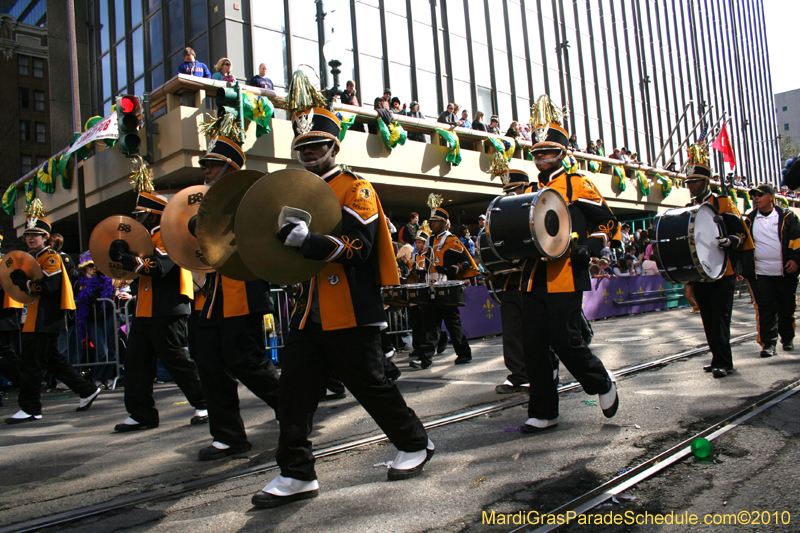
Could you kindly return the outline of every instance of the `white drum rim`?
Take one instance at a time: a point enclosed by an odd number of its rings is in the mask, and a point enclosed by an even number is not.
[[[551,259],[556,259],[564,255],[569,247],[570,243],[570,236],[572,232],[572,222],[568,206],[562,195],[557,191],[551,188],[546,187],[536,192],[536,196],[532,200],[529,210],[529,221],[531,237],[542,256]],[[563,206],[563,212],[558,213],[560,226],[559,231],[561,234],[561,228],[565,217],[567,224],[567,232],[566,230],[564,241],[560,247],[556,247],[552,250],[546,250],[543,244],[545,241],[539,238],[536,221],[536,205],[542,200],[547,200],[547,196],[553,196],[558,199],[557,204],[561,209]],[[547,239],[557,242],[561,235],[554,236],[550,236],[544,228],[542,223],[538,226]]]
[[[700,249],[696,238],[698,217],[700,213],[707,210],[711,212],[711,221],[716,228],[720,230],[720,225],[712,220],[718,213],[713,207],[707,204],[701,204],[699,208],[692,215],[690,224],[694,223],[695,232],[692,233],[693,254],[696,258],[698,263],[697,270],[705,278],[711,280],[718,280],[723,276],[727,269],[727,262],[728,258],[726,253],[718,248],[716,243],[712,243],[707,249],[718,251],[722,256],[722,263],[719,268],[719,272],[712,272],[706,266],[706,262],[704,262],[704,258],[700,257]],[[717,236],[722,236],[723,232],[719,231]]]

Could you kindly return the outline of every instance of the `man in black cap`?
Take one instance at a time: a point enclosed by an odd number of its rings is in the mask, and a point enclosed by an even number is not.
[[[715,378],[723,378],[735,371],[730,344],[730,326],[736,280],[736,273],[742,272],[736,252],[752,250],[753,244],[749,233],[734,203],[728,197],[715,195],[709,188],[711,170],[708,165],[708,147],[702,142],[690,146],[691,161],[686,169],[687,176],[685,183],[692,197],[692,201],[688,206],[707,203],[713,206],[722,218],[727,234],[718,238],[717,246],[730,252],[725,272],[721,278],[715,281],[700,281],[692,282],[693,292],[700,311],[705,333],[712,356],[711,364],[704,367],[705,372],[711,372]]]
[[[538,433],[558,425],[558,397],[557,386],[553,379],[552,348],[570,372],[580,382],[586,394],[597,394],[602,413],[609,418],[616,414],[619,403],[616,387],[610,374],[586,344],[583,337],[582,292],[591,288],[589,270],[591,255],[599,256],[605,243],[619,241],[619,223],[592,182],[576,172],[567,172],[563,164],[568,138],[561,124],[561,115],[545,94],[535,103],[532,121],[536,143],[532,151],[539,174],[539,188],[550,188],[562,195],[568,206],[576,239],[570,252],[552,260],[528,259],[524,264],[521,283],[522,297],[522,313],[528,322],[522,337],[530,386],[530,399],[528,405],[528,420],[520,427],[524,433]]]
[[[435,450],[418,416],[407,405],[396,385],[384,373],[385,356],[381,348],[380,332],[387,324],[380,293],[380,286],[399,284],[398,270],[389,232],[378,196],[370,183],[336,164],[340,126],[338,117],[320,106],[296,109],[293,115],[295,137],[292,147],[302,165],[328,184],[339,199],[342,217],[341,235],[321,235],[310,231],[306,219],[289,215],[277,234],[280,240],[309,259],[327,261],[326,267],[312,279],[304,282],[290,321],[290,330],[282,356],[280,383],[280,435],[276,458],[281,473],[252,498],[253,506],[271,508],[318,496],[318,486],[310,436],[314,413],[333,371],[372,417],[399,451],[388,472],[389,481],[418,477]],[[301,74],[296,73],[292,88],[306,81],[308,92],[315,91]]]
[[[768,184],[763,184],[749,191],[756,207],[744,218],[755,245],[754,262],[754,272],[747,273],[754,295],[758,321],[758,342],[762,346],[761,357],[770,357],[776,354],[776,346],[779,335],[784,351],[792,351],[795,330],[796,293],[800,271],[800,219],[790,210],[774,204],[774,188]]]
[[[436,282],[451,279],[462,280],[477,276],[480,272],[472,257],[458,237],[448,231],[449,215],[442,207],[434,206],[429,221],[431,231],[430,242],[432,270],[429,281]],[[432,365],[432,359],[443,334],[439,325],[444,321],[457,356],[454,365],[469,364],[472,360],[471,349],[465,336],[458,306],[439,304],[435,302],[421,306],[422,328],[424,332],[424,339],[419,348],[419,358],[410,362],[411,367],[417,369],[426,369]]]
[[[205,288],[206,296],[195,330],[195,351],[192,355],[196,362],[204,396],[207,400],[209,428],[213,441],[211,445],[199,450],[200,461],[213,460],[249,451],[251,447],[239,409],[238,380],[278,413],[278,374],[270,358],[266,358],[266,348],[263,333],[263,315],[274,312],[269,283],[263,280],[240,281],[231,279],[216,272],[207,274]],[[242,169],[246,157],[237,142],[225,137],[217,137],[209,144],[208,151],[199,161],[204,171],[206,185],[214,185],[220,178]]]
[[[142,189],[138,194],[134,213],[140,223],[150,230],[154,251],[153,256],[141,257],[131,254],[127,243],[122,240],[112,241],[109,251],[110,259],[120,264],[122,270],[139,274],[136,311],[129,333],[125,364],[125,405],[130,417],[113,428],[118,433],[159,427],[159,417],[153,394],[153,385],[156,375],[156,364],[159,359],[196,411],[190,421],[192,425],[207,423],[208,414],[195,362],[189,356],[187,323],[191,311],[190,304],[194,295],[191,273],[172,262],[163,244],[160,231],[160,218],[167,203],[166,197]]]

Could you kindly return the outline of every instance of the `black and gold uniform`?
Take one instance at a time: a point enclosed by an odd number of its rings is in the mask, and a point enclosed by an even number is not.
[[[8,294],[0,286],[0,295],[2,295],[3,303],[2,309],[0,309],[0,375],[17,385],[19,381],[20,349],[20,315],[23,304],[10,298]]]
[[[157,360],[161,362],[194,408],[204,412],[206,406],[195,362],[189,357],[187,320],[190,314],[194,288],[193,280],[190,272],[176,265],[169,257],[161,239],[160,226],[156,226],[150,231],[155,253],[148,257],[138,257],[130,254],[122,241],[115,241],[111,246],[110,257],[122,264],[124,270],[139,273],[136,312],[128,336],[128,345],[125,362],[125,405],[130,417],[125,423],[116,425],[114,430],[122,432],[159,426],[159,416],[153,395],[153,384],[156,378]],[[137,210],[146,204],[151,216],[162,214],[166,200],[156,195],[141,193],[137,199]],[[195,416],[192,423],[205,422],[207,415]]]
[[[522,313],[527,323],[523,337],[526,366],[530,384],[529,419],[521,428],[526,432],[536,432],[555,426],[559,419],[557,386],[553,379],[553,365],[550,353],[551,346],[569,371],[581,384],[586,394],[600,394],[599,403],[606,417],[614,416],[618,403],[616,389],[607,370],[586,344],[582,334],[582,291],[590,289],[589,263],[591,255],[598,256],[606,243],[618,240],[620,231],[616,218],[592,183],[582,175],[566,171],[563,166],[567,142],[567,135],[554,113],[535,114],[532,120],[538,142],[533,147],[534,159],[539,170],[539,189],[546,187],[558,191],[567,203],[577,241],[568,253],[556,259],[546,261],[540,258],[526,260],[521,281],[522,299]],[[552,108],[544,95],[533,109],[541,109],[543,100]]]
[[[708,187],[708,181],[711,176],[711,170],[708,166],[708,149],[705,143],[697,143],[688,148],[692,159],[687,167],[687,177],[685,182],[692,195],[692,201],[688,206],[706,203],[713,206],[722,218],[726,234],[717,244],[722,248],[730,251],[725,273],[721,278],[715,281],[700,281],[692,282],[693,291],[700,311],[704,329],[712,356],[711,364],[704,367],[706,371],[711,372],[715,378],[722,378],[734,371],[730,341],[730,327],[736,280],[736,274],[741,273],[741,266],[738,262],[738,252],[753,250],[754,246],[752,239],[736,206],[728,197],[719,196],[711,192]]]
[[[26,320],[23,328],[19,377],[20,390],[18,400],[20,411],[5,421],[12,424],[41,419],[42,415],[41,400],[41,385],[44,374],[48,371],[82,398],[78,410],[83,411],[89,408],[100,390],[93,382],[81,376],[58,350],[58,335],[67,332],[64,310],[75,310],[75,303],[67,272],[58,253],[46,244],[51,230],[49,222],[41,216],[29,216],[25,233],[33,256],[41,267],[44,276],[39,280],[29,280],[21,269],[11,272],[11,282],[37,299],[29,305]],[[30,238],[42,240],[31,242]]]
[[[430,367],[441,335],[440,323],[444,322],[457,356],[454,364],[466,364],[472,361],[471,349],[465,336],[458,306],[437,304],[434,300],[431,304],[422,305],[420,310],[424,339],[419,348],[419,358],[410,362],[411,368],[424,369]],[[432,233],[429,242],[432,272],[430,281],[462,280],[477,276],[481,273],[474,260],[459,238],[445,229],[436,234]],[[448,212],[440,207],[435,207],[429,221],[447,222],[450,218]]]
[[[280,393],[280,435],[276,459],[282,473],[252,498],[258,507],[273,507],[316,496],[318,491],[311,442],[308,437],[313,427],[313,416],[333,371],[366,410],[401,453],[412,455],[411,470],[389,469],[390,480],[400,471],[399,479],[418,475],[434,450],[421,421],[406,404],[395,383],[384,375],[384,354],[381,348],[380,329],[387,326],[380,291],[381,286],[399,285],[398,270],[389,232],[378,196],[369,182],[335,164],[339,146],[339,120],[326,109],[313,107],[294,115],[295,137],[293,144],[301,163],[328,183],[341,205],[342,231],[340,236],[312,234],[304,221],[290,222],[281,227],[278,236],[286,245],[296,247],[305,258],[327,261],[325,268],[311,280],[304,282],[290,321],[291,326],[281,360]]]

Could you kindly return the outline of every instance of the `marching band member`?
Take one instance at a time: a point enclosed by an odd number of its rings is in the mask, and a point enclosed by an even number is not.
[[[399,284],[396,261],[380,201],[371,183],[335,164],[339,146],[339,119],[326,109],[302,102],[292,109],[295,138],[292,145],[302,165],[325,181],[337,196],[342,209],[342,235],[338,236],[311,233],[305,220],[290,216],[278,232],[278,238],[307,258],[326,261],[328,265],[312,279],[303,283],[302,292],[292,314],[289,333],[283,353],[280,381],[280,435],[276,459],[281,473],[252,498],[254,506],[270,508],[317,496],[319,487],[309,435],[312,429],[313,416],[332,370],[373,418],[399,451],[388,472],[389,480],[408,479],[419,475],[434,452],[434,447],[418,417],[406,404],[395,383],[384,376],[384,357],[380,341],[380,329],[387,326],[380,293],[380,286]],[[299,71],[293,79],[288,102],[297,102],[296,88],[300,87],[324,101]]]
[[[128,243],[122,240],[112,241],[109,251],[110,260],[120,263],[123,270],[139,273],[136,312],[130,328],[125,364],[125,384],[124,398],[129,417],[113,429],[119,433],[159,427],[159,416],[153,396],[153,383],[156,376],[157,360],[161,361],[196,412],[189,422],[193,425],[208,423],[208,414],[195,363],[189,356],[187,323],[191,310],[194,283],[190,272],[176,265],[169,257],[162,243],[159,224],[167,199],[152,192],[152,182],[138,193],[134,213],[138,219],[150,232],[155,251],[152,256],[142,258],[131,254]]]
[[[616,414],[619,402],[614,382],[601,361],[591,351],[582,337],[582,291],[590,289],[589,263],[591,255],[599,256],[606,242],[619,239],[619,226],[615,217],[600,194],[591,182],[572,168],[567,172],[563,165],[568,137],[560,122],[561,113],[544,94],[536,103],[532,119],[536,141],[532,151],[539,174],[539,188],[548,187],[560,193],[569,207],[573,230],[577,235],[577,242],[571,252],[553,260],[529,259],[523,268],[522,289],[522,312],[528,327],[524,328],[523,343],[530,386],[529,418],[522,426],[522,432],[535,433],[555,427],[558,423],[558,396],[550,354],[551,347],[574,377],[579,381],[587,394],[599,394],[599,403],[604,415],[610,418]]]
[[[427,282],[430,265],[430,249],[428,246],[428,240],[431,233],[426,220],[417,233],[414,238],[414,249],[409,262],[410,276],[414,277],[417,283],[422,283]],[[409,357],[413,360],[418,356],[425,332],[422,326],[421,305],[412,305],[406,308],[410,328],[412,332],[412,352]]]
[[[246,282],[234,280],[215,272],[209,274],[206,281],[207,295],[196,327],[195,352],[193,356],[197,364],[204,395],[208,405],[209,429],[214,442],[199,451],[199,460],[213,460],[249,451],[253,446],[248,440],[239,409],[238,380],[277,412],[278,404],[278,374],[271,360],[267,358],[263,330],[263,315],[274,312],[269,283],[260,279]],[[211,185],[224,175],[242,169],[246,158],[239,145],[229,138],[218,137],[210,144],[207,154],[199,160],[205,174],[205,184]]]
[[[432,210],[429,220],[431,231],[430,241],[432,271],[430,277],[430,281],[444,281],[451,278],[461,280],[477,276],[480,272],[472,257],[458,238],[447,230],[449,219],[449,213],[441,207],[441,197],[432,194],[429,198],[429,205]],[[421,310],[424,335],[419,351],[420,358],[409,363],[411,367],[417,369],[429,368],[442,332],[439,325],[444,321],[451,338],[457,357],[454,364],[458,365],[470,363],[472,359],[471,350],[464,333],[458,306],[436,304],[435,299],[432,303],[423,305]]]
[[[45,372],[49,372],[81,397],[77,411],[87,411],[102,390],[90,380],[80,375],[69,363],[67,359],[58,349],[58,335],[66,331],[65,310],[75,310],[75,304],[71,285],[60,255],[48,245],[52,225],[44,218],[44,209],[37,198],[31,205],[26,222],[26,228],[23,234],[31,253],[42,268],[44,276],[41,280],[30,280],[21,268],[10,273],[11,281],[22,290],[37,299],[28,306],[27,316],[22,332],[21,358],[19,367],[20,389],[18,400],[20,410],[5,421],[9,425],[42,419],[41,394],[41,385]]]
[[[693,144],[689,149],[691,160],[686,169],[687,176],[685,183],[692,197],[692,202],[686,206],[708,203],[716,209],[722,218],[727,235],[719,238],[717,245],[721,248],[730,252],[726,270],[722,278],[715,281],[692,281],[693,293],[699,307],[705,333],[712,356],[711,364],[704,367],[705,372],[711,372],[715,378],[723,378],[735,371],[730,344],[730,326],[736,280],[736,273],[742,271],[737,251],[754,250],[754,244],[735,204],[726,196],[718,196],[709,189],[709,180],[712,172],[709,167],[708,148],[705,142]]]

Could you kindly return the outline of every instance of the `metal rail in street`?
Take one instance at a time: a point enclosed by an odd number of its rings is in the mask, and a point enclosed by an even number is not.
[[[548,515],[563,516],[578,516],[592,509],[633,486],[648,479],[691,454],[691,443],[698,438],[704,438],[711,441],[738,427],[743,423],[800,391],[800,379],[768,395],[663,452],[569,502],[547,513]],[[540,527],[531,531],[535,533],[546,533],[563,527],[568,524],[554,524]],[[527,529],[529,525],[523,525],[509,532],[514,533]]]
[[[202,478],[146,492],[120,497],[106,502],[38,518],[0,528],[0,533],[22,533],[65,524],[98,515],[154,501],[205,488],[236,479],[277,470],[278,466],[275,461],[235,471]],[[503,401],[424,423],[426,430],[448,425],[522,405],[528,402],[527,397]],[[623,368],[612,372],[616,376],[625,376],[666,365],[675,361],[703,353],[708,351],[708,345],[703,346],[668,356],[652,361]],[[317,459],[339,454],[366,446],[387,441],[387,437],[383,433],[322,449],[314,453]],[[730,344],[738,344],[757,337],[755,332],[732,338]],[[559,394],[580,388],[578,381],[559,386]]]

